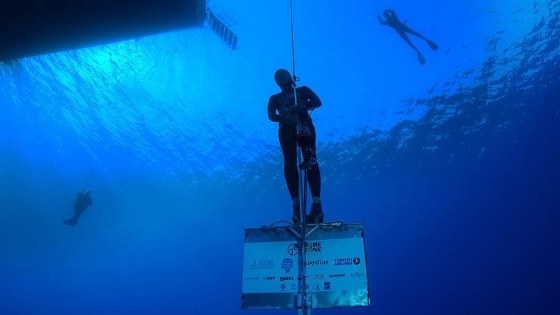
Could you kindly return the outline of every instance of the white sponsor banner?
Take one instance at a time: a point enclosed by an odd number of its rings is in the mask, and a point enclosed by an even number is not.
[[[363,238],[343,238],[339,239],[313,240],[306,242],[306,279],[308,292],[317,292],[349,290],[354,289],[367,289],[367,283],[365,257]],[[244,253],[243,282],[242,293],[271,293],[298,292],[298,256],[300,249],[297,243],[293,241],[246,243]]]

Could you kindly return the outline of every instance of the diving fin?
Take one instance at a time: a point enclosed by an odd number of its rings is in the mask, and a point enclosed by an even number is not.
[[[440,48],[439,47],[435,42],[428,40],[427,41],[428,44],[432,50],[436,51]]]

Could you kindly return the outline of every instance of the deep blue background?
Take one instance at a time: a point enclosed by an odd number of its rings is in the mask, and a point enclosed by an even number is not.
[[[243,244],[243,229],[289,218],[291,205],[284,181],[275,125],[266,119],[267,96],[277,91],[271,76],[277,67],[291,68],[288,2],[262,2],[212,1],[213,10],[237,20],[231,28],[240,34],[239,51],[230,51],[207,27],[144,38],[106,46],[31,58],[0,67],[0,314],[10,314],[240,314]],[[320,313],[377,314],[554,314],[560,313],[559,233],[560,215],[560,91],[560,6],[557,1],[532,1],[516,5],[475,1],[467,7],[432,0],[421,4],[359,2],[348,8],[296,2],[296,55],[302,83],[315,89],[325,105],[312,114],[319,133],[318,152],[323,174],[323,202],[327,220],[365,223],[372,307],[316,311]],[[441,45],[437,53],[413,38],[425,55],[428,63],[420,67],[412,51],[390,29],[382,27],[373,19],[386,7],[393,7],[404,21]],[[70,214],[75,192],[88,187],[93,190],[93,205],[73,230],[60,222]]]

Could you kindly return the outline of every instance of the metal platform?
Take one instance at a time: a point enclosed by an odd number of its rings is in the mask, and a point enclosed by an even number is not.
[[[363,224],[336,224],[310,225],[306,227],[305,246],[298,245],[300,226],[264,227],[245,230],[245,239],[241,309],[301,309],[302,294],[306,294],[306,308],[324,308],[368,306],[370,302],[364,240]],[[297,257],[305,247],[305,267],[302,260]],[[301,289],[304,282],[306,290]]]
[[[206,13],[206,0],[41,0],[4,0],[0,12],[0,61],[4,62],[26,57],[63,51],[110,43],[154,34],[197,26],[202,26]]]

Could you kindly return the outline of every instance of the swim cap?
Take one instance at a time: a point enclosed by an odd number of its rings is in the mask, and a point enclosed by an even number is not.
[[[276,83],[279,87],[282,87],[288,84],[288,83],[292,84],[294,82],[293,81],[290,74],[287,70],[283,69],[279,69],[275,72],[274,79]]]

